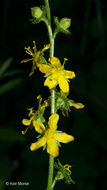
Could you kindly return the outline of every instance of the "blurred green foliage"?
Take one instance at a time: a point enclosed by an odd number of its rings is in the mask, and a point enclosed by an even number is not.
[[[106,117],[107,111],[107,73],[107,58],[106,54],[107,46],[107,24],[107,10],[106,1],[102,0],[85,0],[81,1],[77,0],[50,0],[52,15],[57,16],[61,19],[63,17],[72,18],[71,35],[66,36],[63,34],[59,34],[56,40],[55,49],[55,55],[58,56],[63,62],[63,56],[69,59],[65,66],[68,69],[75,71],[76,77],[71,83],[71,89],[69,98],[81,103],[85,104],[85,109],[81,110],[72,109],[69,119],[61,117],[61,121],[59,123],[59,128],[75,136],[75,142],[61,146],[59,159],[63,165],[67,163],[72,165],[72,177],[76,184],[67,185],[60,181],[55,188],[60,190],[88,190],[107,189],[106,178],[107,162],[107,144],[106,140],[107,130],[107,121]],[[46,28],[44,24],[32,25],[30,22],[31,17],[30,8],[35,6],[39,6],[44,2],[41,0],[22,0],[15,1],[11,0],[0,0],[0,24],[1,28],[0,33],[0,117],[0,190],[14,190],[21,189],[26,190],[45,189],[47,180],[48,170],[48,155],[40,149],[35,152],[30,152],[29,147],[32,141],[35,141],[34,131],[28,131],[27,135],[23,137],[20,132],[23,128],[22,119],[27,117],[27,108],[32,107],[37,108],[36,96],[40,94],[46,99],[49,94],[48,89],[43,86],[43,75],[36,71],[35,70],[35,75],[29,78],[29,74],[31,70],[31,62],[23,64],[20,64],[21,60],[28,57],[24,51],[24,46],[32,45],[32,41],[35,40],[37,44],[37,48],[41,49],[44,44],[48,43],[48,37]],[[16,181],[29,182],[30,186],[24,186],[20,187],[16,186],[6,186],[5,181]],[[48,57],[48,52],[46,56]]]

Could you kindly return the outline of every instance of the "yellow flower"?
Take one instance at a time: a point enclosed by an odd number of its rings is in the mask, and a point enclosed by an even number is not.
[[[48,126],[50,127],[46,128],[45,127],[42,122],[37,121],[33,121],[33,125],[36,131],[42,135],[42,137],[40,137],[37,141],[37,142],[31,144],[30,149],[32,151],[33,151],[45,145],[46,145],[47,149],[47,152],[53,156],[53,157],[57,157],[59,154],[59,149],[57,144],[57,140],[59,142],[65,143],[69,143],[69,142],[74,140],[74,137],[72,135],[68,135],[68,134],[62,132],[58,132],[56,131],[57,127],[57,123],[59,119],[59,115],[57,114],[53,114],[49,117]]]
[[[69,100],[69,103],[70,107],[75,107],[77,109],[81,109],[85,107],[84,104],[80,103],[75,103],[73,100]]]
[[[53,58],[49,58],[49,63],[50,61],[51,65],[41,64],[39,64],[39,69],[41,72],[46,74],[49,75],[46,79],[44,83],[44,86],[48,86],[50,90],[51,89],[54,88],[58,83],[59,85],[59,86],[63,93],[68,93],[69,91],[69,85],[67,79],[73,79],[75,77],[75,73],[71,71],[65,70],[64,69],[64,65],[66,60],[67,62],[67,58],[64,58],[64,62],[63,65],[61,65],[60,60],[56,57],[51,57]]]
[[[40,55],[45,51],[50,48],[50,44],[45,45],[43,49],[38,51],[37,50],[36,45],[34,40],[33,42],[34,46],[33,46],[32,50],[30,46],[26,47],[25,48],[25,52],[31,56],[33,57],[29,59],[22,60],[21,63],[24,63],[32,60],[33,65],[32,66],[32,70],[30,74],[28,75],[30,76],[34,73],[34,69],[37,67],[38,67],[39,64],[41,64],[41,60]]]
[[[41,110],[42,110],[46,107],[49,106],[49,101],[47,100],[44,101],[43,104],[41,104],[42,100],[42,98],[40,94],[38,97],[37,95],[37,99],[39,103],[37,111],[34,111],[33,108],[29,108],[28,111],[29,109],[29,114],[27,115],[31,118],[29,119],[23,119],[22,121],[23,125],[27,126],[29,127],[25,128],[27,129],[21,132],[23,135],[26,133],[30,126],[33,120],[35,120],[39,114]]]

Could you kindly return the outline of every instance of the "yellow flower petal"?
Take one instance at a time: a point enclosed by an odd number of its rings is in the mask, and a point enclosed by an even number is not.
[[[55,133],[54,136],[55,139],[60,142],[65,143],[69,143],[69,142],[74,140],[74,137],[71,135],[66,134],[68,133]]]
[[[53,76],[48,76],[50,77],[47,77],[44,83],[44,86],[48,86],[49,88],[50,89],[54,88],[56,86],[57,82],[56,80],[51,77]]]
[[[51,73],[52,69],[49,65],[44,64],[40,64],[38,65],[39,69],[42,73],[49,74]]]
[[[43,134],[45,130],[45,126],[43,125],[44,124],[38,121],[33,121],[33,125],[35,129],[38,133]]]
[[[73,79],[75,77],[75,73],[72,71],[65,70],[63,71],[66,79]]]
[[[45,145],[46,143],[46,138],[44,137],[40,138],[39,139],[37,142],[31,144],[30,149],[32,151],[36,150]]]
[[[57,124],[59,119],[59,115],[57,114],[52,114],[49,118],[48,124],[50,129],[54,132],[57,128]]]
[[[53,58],[49,58],[49,62],[53,65],[51,66],[58,68],[56,69],[61,69],[61,65],[60,60],[56,57],[51,57]]]
[[[22,121],[23,125],[27,126],[31,124],[31,118],[30,120],[26,119],[23,119]]]
[[[77,109],[81,109],[85,107],[82,103],[75,103],[73,100],[69,100],[69,104],[72,108],[72,106],[76,108]]]
[[[68,93],[69,91],[69,85],[66,79],[62,76],[61,75],[58,79],[59,86],[63,93]]]
[[[53,157],[57,157],[59,154],[59,149],[54,139],[49,139],[47,142],[47,152],[53,156]]]

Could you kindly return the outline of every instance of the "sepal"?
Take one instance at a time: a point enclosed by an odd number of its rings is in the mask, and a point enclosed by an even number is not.
[[[65,183],[70,184],[71,183],[75,184],[75,183],[72,179],[70,175],[71,175],[71,171],[66,169],[60,162],[58,159],[56,163],[55,161],[55,167],[57,171],[57,173],[54,179],[53,186],[54,187],[56,183],[57,182],[64,179],[65,181]]]
[[[70,115],[67,113],[71,111],[71,107],[73,107],[77,109],[81,109],[85,107],[84,104],[83,104],[79,102],[77,103],[73,100],[69,100],[71,99],[67,98],[67,94],[65,94],[61,92],[56,92],[55,108],[56,113],[59,109],[60,109],[63,115],[67,117]]]
[[[70,100],[65,96],[67,95],[62,95],[61,93],[57,92],[56,95],[56,103],[55,107],[56,111],[56,113],[59,108],[61,110],[63,115],[66,116],[68,116],[68,111],[70,111],[70,105],[68,100]]]
[[[58,17],[56,17],[55,16],[54,21],[56,25],[55,31],[54,34],[54,38],[56,35],[57,34],[60,32],[67,34],[70,34],[69,28],[71,24],[71,19],[67,18],[63,18],[59,21]]]

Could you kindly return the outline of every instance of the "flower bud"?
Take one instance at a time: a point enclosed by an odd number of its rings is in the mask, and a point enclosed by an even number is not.
[[[69,28],[71,24],[71,19],[67,18],[62,18],[60,21],[60,27],[64,29],[65,30]]]
[[[32,10],[31,11],[32,17],[33,17],[37,19],[38,19],[42,16],[43,12],[40,7],[34,7],[30,9]]]

